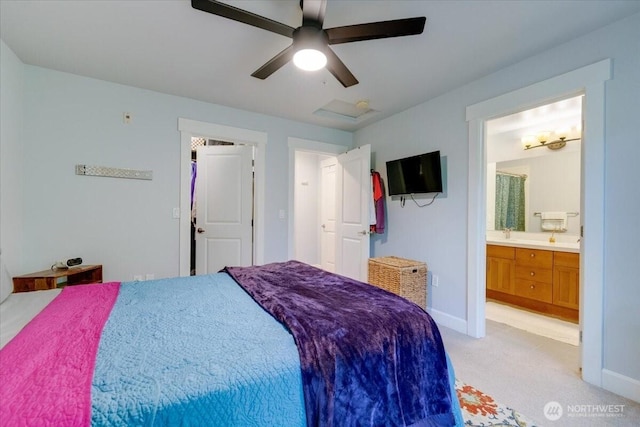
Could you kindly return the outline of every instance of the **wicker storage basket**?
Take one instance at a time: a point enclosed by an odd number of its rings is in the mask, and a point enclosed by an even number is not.
[[[426,310],[427,290],[427,268],[425,263],[417,261],[391,256],[387,257],[370,258],[368,265],[368,282],[373,285],[401,296],[415,303]]]

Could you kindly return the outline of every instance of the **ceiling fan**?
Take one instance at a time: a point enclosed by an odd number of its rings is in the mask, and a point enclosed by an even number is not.
[[[323,29],[323,24],[327,0],[299,0],[303,13],[303,21],[301,27],[295,28],[215,0],[191,0],[193,8],[267,30],[293,39],[292,44],[275,56],[251,75],[264,80],[291,60],[300,68],[311,70],[326,67],[345,88],[359,83],[355,77],[328,45],[360,41],[421,34],[424,29],[426,17],[419,17],[360,24]],[[305,58],[312,61],[312,66],[304,62]]]

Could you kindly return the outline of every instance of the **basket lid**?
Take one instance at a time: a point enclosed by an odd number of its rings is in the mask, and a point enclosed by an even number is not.
[[[423,262],[402,258],[394,256],[383,257],[373,258],[370,260],[395,267],[406,267],[425,266],[425,263]]]

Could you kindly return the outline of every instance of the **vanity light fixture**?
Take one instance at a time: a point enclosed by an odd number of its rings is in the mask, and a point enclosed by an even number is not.
[[[549,141],[552,133],[548,131],[542,131],[535,135],[526,135],[521,138],[521,141],[524,147],[524,150],[529,150],[535,148],[546,147],[552,150],[557,150],[565,147],[567,142],[572,141],[576,141],[581,139],[578,128],[578,137],[574,138],[568,138],[569,134],[569,129],[563,128],[557,130],[554,132],[556,139]]]

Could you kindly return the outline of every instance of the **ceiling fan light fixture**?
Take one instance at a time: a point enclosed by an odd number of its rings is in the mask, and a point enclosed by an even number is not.
[[[316,71],[325,67],[327,62],[326,55],[322,52],[316,49],[308,48],[304,48],[306,49],[301,49],[296,52],[293,58],[294,64],[299,68],[306,71]]]
[[[222,1],[210,0],[191,0],[192,7],[199,10],[252,26],[293,39],[291,44],[250,75],[263,80],[292,60],[296,66],[304,70],[318,70],[325,67],[346,88],[359,83],[357,79],[329,46],[329,45],[421,34],[425,28],[426,16],[350,25],[323,29],[327,0],[300,0],[302,11],[302,25],[296,28],[233,6]]]
[[[306,27],[301,27],[295,30],[293,36],[293,44],[296,51],[293,57],[294,64],[299,68],[306,71],[315,71],[324,68],[327,63],[327,57],[324,51],[329,43],[326,35],[322,29],[314,26],[308,26]]]

